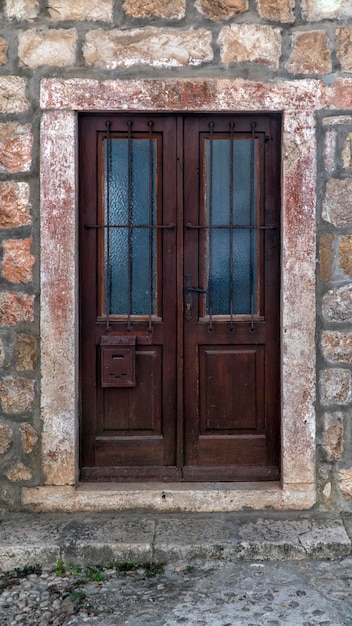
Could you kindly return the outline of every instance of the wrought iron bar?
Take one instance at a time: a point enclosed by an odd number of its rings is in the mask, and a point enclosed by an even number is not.
[[[279,227],[272,225],[263,226],[249,225],[242,225],[234,224],[231,226],[227,224],[225,225],[200,225],[196,224],[196,225],[190,223],[186,223],[186,228],[189,229],[230,229],[235,230],[240,229],[255,230],[275,230]]]
[[[128,161],[127,174],[128,196],[127,200],[128,206],[127,205],[128,213],[128,269],[127,273],[128,287],[128,298],[127,305],[128,323],[127,321],[128,330],[132,330],[131,321],[131,307],[132,295],[131,291],[132,285],[132,231],[131,227],[132,219],[132,193],[131,195],[132,187],[132,137],[131,132],[132,126],[132,122],[127,120],[128,134]]]
[[[250,184],[250,222],[251,226],[254,226],[255,218],[254,210],[255,210],[255,200],[254,196],[255,188],[254,174],[255,158],[255,129],[256,123],[252,121],[251,126],[251,162],[250,175],[251,179]],[[251,318],[250,331],[254,332],[254,230],[251,228],[250,235],[250,298]]]
[[[152,310],[153,288],[153,218],[153,142],[152,135],[153,121],[148,121],[149,133],[149,227],[150,225],[149,234],[149,312],[148,331],[152,333]]]
[[[131,228],[146,229],[175,229],[175,223],[169,223],[171,224],[161,225],[157,224],[152,226],[143,224],[136,224]],[[85,224],[85,229],[94,229],[107,228],[106,224]],[[129,228],[129,226],[125,224],[110,224],[109,228],[118,228],[122,229],[123,228]]]
[[[210,161],[209,189],[209,225],[212,226],[213,214],[213,135],[214,123],[210,121],[209,125],[210,135],[210,153],[209,157]],[[209,272],[208,283],[209,305],[209,326],[208,324],[209,331],[213,331],[212,308],[212,280],[213,262],[212,255],[213,251],[212,248],[213,244],[212,235],[212,230],[210,227],[209,237]]]
[[[234,124],[232,121],[230,124],[230,217],[230,228],[229,232],[230,246],[230,270],[229,274],[230,286],[229,295],[230,303],[230,330],[233,330],[233,238],[234,234],[232,228],[233,224],[234,204],[233,196],[234,188],[234,174],[233,170],[234,164]]]
[[[111,296],[111,271],[110,248],[110,193],[111,171],[111,137],[110,139],[111,122],[107,120],[106,125],[106,181],[106,219],[107,223],[106,228],[107,228],[106,235],[106,253],[107,257],[106,276],[106,293],[104,299],[104,313],[105,311],[105,305],[107,309],[106,316],[106,331],[108,332],[111,330],[109,316],[110,316]]]

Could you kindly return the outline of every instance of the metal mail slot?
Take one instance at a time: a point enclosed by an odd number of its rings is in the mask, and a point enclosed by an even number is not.
[[[135,372],[135,352],[136,336],[129,336],[105,335],[101,337],[100,347],[101,351],[101,387],[133,387],[136,385]]]

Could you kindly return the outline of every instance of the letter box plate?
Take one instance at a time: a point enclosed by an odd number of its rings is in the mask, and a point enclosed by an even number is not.
[[[136,385],[135,372],[135,352],[136,336],[131,336],[105,335],[101,337],[100,347],[101,351],[101,387],[133,387]]]

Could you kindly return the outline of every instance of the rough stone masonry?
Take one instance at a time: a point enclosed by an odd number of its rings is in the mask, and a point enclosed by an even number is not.
[[[309,78],[314,84],[336,85],[340,95],[338,110],[317,112],[315,122],[317,153],[316,222],[317,232],[317,320],[316,351],[317,358],[316,451],[317,498],[320,508],[352,509],[352,426],[351,403],[352,331],[352,87],[352,2],[346,0],[101,0],[4,0],[0,6],[0,390],[0,499],[2,508],[21,509],[21,487],[42,485],[45,477],[41,463],[40,363],[39,354],[39,242],[40,195],[39,146],[41,114],[39,99],[41,80],[49,78],[89,78],[99,80],[139,78],[242,78],[267,84]]]

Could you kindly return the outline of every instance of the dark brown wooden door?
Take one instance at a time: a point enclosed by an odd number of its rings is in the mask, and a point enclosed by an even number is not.
[[[279,339],[279,271],[280,125],[278,116],[183,115],[96,115],[80,117],[80,276],[81,476],[83,480],[275,480],[279,479],[280,399]]]

